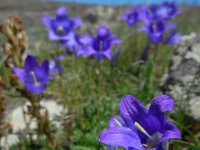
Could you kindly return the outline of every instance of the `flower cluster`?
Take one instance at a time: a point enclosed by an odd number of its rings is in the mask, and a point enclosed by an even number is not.
[[[173,99],[169,96],[163,95],[157,97],[153,100],[149,109],[146,109],[140,101],[135,97],[130,95],[126,95],[128,96],[123,97],[120,103],[120,112],[121,116],[116,116],[112,117],[109,123],[110,128],[102,132],[100,136],[99,141],[104,144],[112,146],[121,146],[128,150],[142,150],[146,149],[150,150],[164,150],[168,140],[174,138],[180,138],[180,132],[176,126],[172,123],[167,120],[164,113],[173,109],[174,103]]]
[[[115,37],[115,35],[108,30],[110,29],[106,26],[102,26],[96,29],[96,37],[91,35],[80,35],[74,32],[74,29],[78,28],[82,23],[81,19],[77,18],[78,17],[70,18],[68,16],[67,11],[65,7],[61,7],[57,9],[55,19],[50,16],[46,16],[42,17],[42,22],[46,27],[49,31],[49,39],[52,40],[56,40],[67,48],[67,52],[72,53],[73,53],[77,56],[88,57],[92,56],[98,60],[100,60],[104,58],[111,59],[112,57],[112,53],[111,49],[113,45],[121,43],[121,40]]]
[[[164,2],[163,4],[159,5],[150,5],[149,7],[145,6],[138,6],[134,7],[130,10],[127,10],[122,18],[123,20],[127,22],[129,26],[133,27],[139,22],[143,22],[144,24],[143,26],[139,28],[138,32],[144,32],[148,35],[149,41],[155,44],[163,43],[172,44],[178,44],[181,39],[181,35],[177,33],[177,30],[175,25],[168,23],[168,21],[174,19],[177,15],[181,13],[181,12],[177,7],[175,2]],[[169,34],[168,30],[171,30]],[[165,34],[168,33],[166,37]]]

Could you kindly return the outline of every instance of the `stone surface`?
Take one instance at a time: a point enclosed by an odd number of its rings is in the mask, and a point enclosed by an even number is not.
[[[164,75],[163,79],[161,81],[161,88],[163,93],[170,95],[176,100],[176,105],[178,105],[186,110],[186,114],[190,116],[194,119],[200,122],[200,67],[200,36],[193,33],[189,34],[191,35],[185,36],[184,36],[181,42],[177,48],[175,49],[174,54],[171,60],[171,67],[170,65],[168,74]]]

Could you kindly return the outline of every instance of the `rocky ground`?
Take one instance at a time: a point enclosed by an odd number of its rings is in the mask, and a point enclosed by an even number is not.
[[[200,72],[200,36],[195,34],[196,33],[191,33],[190,35],[186,36],[183,37],[182,41],[175,50],[173,56],[171,60],[171,65],[169,69],[169,73],[164,76],[165,81],[162,84],[162,88],[164,93],[171,95],[176,101],[176,104],[180,106],[186,110],[188,115],[192,117],[194,119],[200,121],[200,85],[200,78],[199,80]]]

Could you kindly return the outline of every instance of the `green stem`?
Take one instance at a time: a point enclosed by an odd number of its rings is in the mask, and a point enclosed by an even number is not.
[[[183,141],[177,140],[173,140],[169,143],[172,144],[177,144],[189,147],[190,148],[192,148],[192,150],[200,150],[200,147],[190,143]]]

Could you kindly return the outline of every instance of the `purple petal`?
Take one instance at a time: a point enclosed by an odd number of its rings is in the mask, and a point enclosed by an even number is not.
[[[69,38],[69,34],[64,36],[60,36],[56,35],[54,31],[53,30],[49,30],[49,40],[67,40]]]
[[[135,129],[134,122],[139,122],[139,120],[142,120],[140,119],[147,115],[147,110],[144,106],[136,97],[130,95],[126,95],[128,96],[123,97],[120,103],[120,113],[126,125],[127,126],[133,129],[134,131]]]
[[[138,31],[139,32],[144,32],[149,33],[149,31],[147,27],[145,26],[143,26],[139,28]]]
[[[157,97],[152,101],[149,111],[149,114],[154,114],[159,112],[163,112],[170,111],[172,110],[174,106],[174,102],[172,98],[169,96],[166,95],[162,95]]]
[[[42,65],[42,67],[41,67],[43,71],[44,71],[47,76],[49,72],[49,61],[47,60],[45,60]]]
[[[102,53],[104,57],[105,56],[107,59],[111,60],[112,58],[112,54],[111,50],[107,50]]]
[[[55,56],[55,60],[57,60],[61,61],[65,59],[65,56],[64,55],[60,55],[56,57]]]
[[[105,55],[103,53],[95,52],[93,55],[95,59],[97,59],[99,61],[104,58],[105,58]]]
[[[121,17],[122,20],[127,21],[128,19],[129,14],[130,15],[132,11],[130,10],[126,10],[125,14]]]
[[[51,21],[54,19],[50,16],[43,16],[41,20],[43,25],[48,28],[50,29],[51,27]]]
[[[39,65],[37,61],[34,56],[28,55],[25,61],[25,65],[24,66],[25,70],[29,72],[29,71],[34,70],[40,67],[39,66]]]
[[[74,29],[80,27],[83,22],[80,18],[76,17],[71,18],[72,22],[73,20],[74,25]]]
[[[172,29],[176,28],[177,27],[173,24],[168,24],[170,23],[166,24],[165,29],[165,30]]]
[[[99,37],[104,37],[108,35],[109,33],[109,31],[108,26],[104,25],[105,26],[102,26],[96,29],[96,32]]]
[[[152,133],[156,131],[156,130],[160,132],[160,133],[164,133],[165,131],[164,127],[165,127],[166,122],[166,118],[165,117],[164,112],[169,111],[173,109],[174,103],[173,99],[170,96],[162,95],[157,97],[152,101],[148,114],[148,122],[152,122],[153,123],[148,125],[150,130],[148,130]]]
[[[169,40],[168,43],[171,44],[177,44],[181,41],[182,37],[180,34],[176,34],[173,39]]]
[[[123,41],[122,40],[118,38],[114,38],[111,42],[111,45],[119,44]]]
[[[67,17],[68,13],[67,15],[67,9],[63,6],[59,7],[56,11],[56,17],[58,18],[62,17],[60,18],[64,17]]]
[[[163,143],[170,139],[180,139],[181,137],[180,131],[179,130],[173,123],[169,122],[167,122],[165,127],[165,131],[162,137],[158,143],[157,146],[163,145],[161,144]]]
[[[96,53],[96,52],[92,47],[88,47],[85,53],[85,56],[88,57]]]
[[[42,82],[40,86],[36,86],[33,84],[25,84],[26,88],[28,91],[36,94],[40,94],[42,92],[46,89],[47,84],[42,84]]]
[[[149,34],[149,38],[152,43],[157,44],[161,42],[162,42],[163,38],[162,39],[162,34],[160,33],[156,34]]]
[[[100,142],[107,145],[117,146],[121,146],[127,149],[130,147],[132,147],[138,150],[143,150],[143,148],[141,144],[140,140],[137,134],[138,133],[136,133],[130,129],[125,127],[114,127],[112,128],[111,128],[102,132],[99,139]]]
[[[86,45],[90,45],[92,41],[92,37],[90,35],[86,35],[84,36],[80,39],[80,40],[82,44]]]
[[[179,43],[182,37],[179,33],[178,35],[176,28],[175,30],[174,28],[168,36],[167,39],[167,43],[170,44],[175,44]]]
[[[12,69],[13,73],[17,75],[17,76],[22,82],[24,85],[26,78],[26,74],[24,70],[20,68],[16,67]]]
[[[120,117],[122,116],[116,116],[112,117],[109,121],[109,127],[123,126],[125,126],[125,124],[122,118]]]

